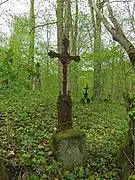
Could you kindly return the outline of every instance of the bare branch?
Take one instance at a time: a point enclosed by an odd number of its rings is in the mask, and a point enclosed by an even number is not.
[[[135,23],[133,19],[134,19],[134,12],[135,4],[135,0],[134,1],[133,6],[133,10],[131,14],[131,6],[130,8],[129,3],[125,3],[125,5],[127,9],[129,16],[131,20],[131,26],[135,34]],[[130,33],[131,33],[131,32],[130,31]]]
[[[109,23],[105,17],[99,10],[96,5],[93,4],[93,6],[92,4],[93,8],[96,12],[102,21],[104,25],[110,33],[114,35],[115,33],[115,28]]]
[[[132,17],[134,16],[135,8],[135,0],[134,0],[133,4]]]
[[[6,0],[2,2],[1,1],[0,6],[5,3],[9,1],[10,0]]]
[[[120,34],[123,33],[121,27],[120,29],[120,25],[115,17],[114,18],[113,12],[108,0],[107,1],[107,6],[109,13],[110,16],[109,16],[115,28],[116,31],[118,31],[116,32]]]
[[[99,17],[102,21],[107,30],[110,32],[113,38],[113,40],[117,41],[125,50],[127,53],[133,66],[134,72],[135,70],[135,48],[134,46],[129,40],[124,33],[119,24],[117,20],[113,15],[113,13],[110,5],[108,4],[108,9],[110,14],[110,18],[113,24],[113,26],[108,22],[104,15],[100,11],[97,7],[97,6],[93,4],[93,7]],[[108,3],[110,2],[107,0]]]
[[[92,4],[92,0],[88,0],[88,1],[90,8],[91,14],[91,18],[93,29],[95,28],[95,21],[93,8]]]
[[[125,152],[123,148],[123,152],[126,158],[131,166],[134,167],[134,165],[129,158]]]
[[[57,22],[51,22],[49,23],[38,25],[34,27],[30,30],[29,34],[31,34],[32,30],[36,28],[43,27],[48,25],[57,24]]]
[[[103,0],[100,4],[101,7],[103,7],[107,0]]]

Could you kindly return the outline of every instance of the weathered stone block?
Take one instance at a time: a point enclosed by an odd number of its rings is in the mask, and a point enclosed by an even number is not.
[[[67,130],[59,132],[56,133],[53,138],[53,152],[55,157],[58,161],[62,162],[63,166],[66,168],[71,168],[69,167],[80,165],[84,163],[85,161],[85,137],[83,132],[77,130],[71,129],[67,129]]]

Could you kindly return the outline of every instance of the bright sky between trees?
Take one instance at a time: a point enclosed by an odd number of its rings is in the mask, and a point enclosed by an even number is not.
[[[0,7],[0,33],[7,36],[11,34],[12,30],[12,20],[15,15],[20,16],[26,15],[29,16],[30,2],[30,0],[9,0],[6,2],[5,3],[6,0],[0,0],[0,4],[2,4]],[[56,0],[35,0],[35,7],[36,23],[37,25],[42,24],[43,24],[48,21],[48,22],[52,21],[56,21]],[[128,31],[129,27],[126,19],[128,18],[128,14],[126,5],[127,5],[124,0],[124,2],[121,0],[121,2],[119,1],[115,1],[111,0],[110,2],[114,2],[110,4],[113,8],[115,15],[119,18],[125,19],[125,21],[119,21],[120,23],[122,22],[125,30]],[[79,0],[79,11],[85,13],[90,13],[87,0]],[[51,39],[56,40],[56,27],[54,24],[53,28],[51,25],[52,30],[51,31]],[[132,12],[134,8],[132,6],[134,0],[129,0],[129,3],[131,3],[131,9],[130,9]],[[41,30],[44,37],[45,35],[46,27],[45,27]],[[107,12],[104,12],[105,15],[107,15]],[[126,12],[125,10],[126,8]]]

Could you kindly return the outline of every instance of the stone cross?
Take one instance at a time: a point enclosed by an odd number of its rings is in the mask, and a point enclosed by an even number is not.
[[[57,53],[53,51],[51,51],[47,54],[51,57],[49,58],[58,58],[62,64],[63,68],[63,73],[62,92],[60,92],[60,96],[59,94],[57,105],[58,109],[58,130],[70,128],[72,127],[72,101],[71,96],[69,91],[67,91],[67,68],[69,63],[73,60],[77,62],[81,61],[79,56],[70,56],[68,52],[69,44],[69,40],[66,38],[64,38],[63,41],[63,45],[62,54]]]
[[[85,91],[84,94],[84,98],[82,98],[80,102],[85,103],[85,102],[89,103],[90,101],[90,99],[88,97],[88,90],[89,88],[87,83],[85,89],[84,87]]]
[[[88,92],[87,92],[89,88],[87,83],[85,89],[84,87],[85,90],[84,97],[87,98]]]

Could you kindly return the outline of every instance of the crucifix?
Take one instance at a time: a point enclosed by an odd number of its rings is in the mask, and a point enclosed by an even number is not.
[[[89,88],[87,83],[86,86],[84,89],[85,89],[84,98],[87,98],[88,94],[88,92],[87,92]]]
[[[70,128],[72,128],[72,101],[70,91],[67,91],[67,68],[69,63],[73,60],[77,62],[81,61],[79,56],[70,56],[68,52],[69,44],[69,40],[66,38],[64,38],[63,41],[63,45],[62,54],[54,52],[55,51],[51,51],[47,54],[51,57],[49,58],[58,58],[62,64],[63,69],[62,73],[63,72],[62,90],[59,95],[57,104],[58,112],[58,122],[57,131],[62,130]]]
[[[89,88],[87,83],[85,89],[84,87],[85,91],[84,94],[84,98],[82,98],[80,102],[85,103],[85,102],[89,103],[90,101],[90,99],[88,97],[88,90]]]

